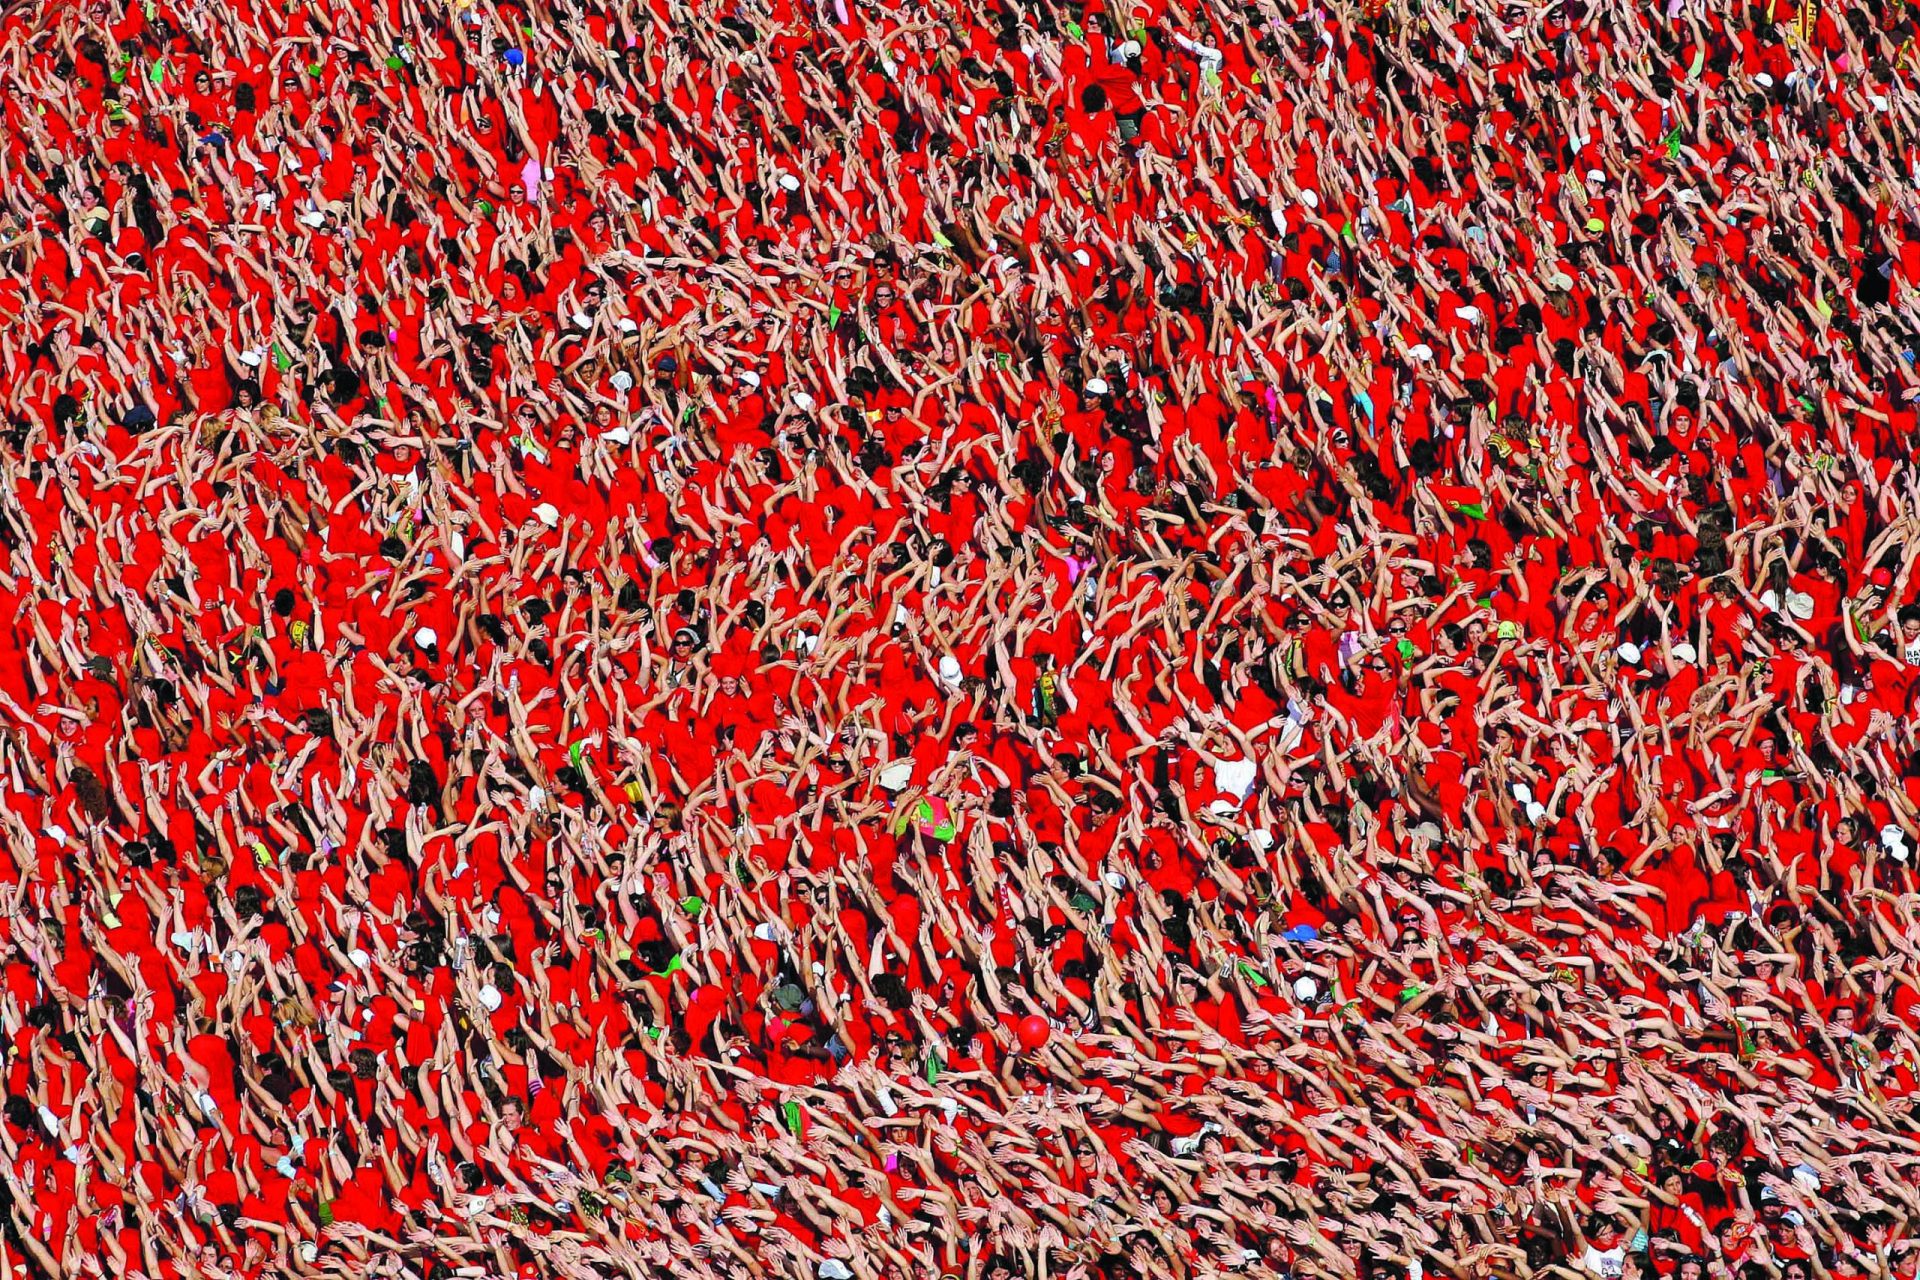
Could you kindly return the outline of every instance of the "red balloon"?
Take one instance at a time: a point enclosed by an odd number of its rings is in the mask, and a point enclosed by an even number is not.
[[[1050,1038],[1051,1028],[1046,1019],[1038,1015],[1028,1015],[1019,1022],[1017,1029],[1017,1038],[1022,1048],[1027,1051],[1034,1051],[1045,1045]]]

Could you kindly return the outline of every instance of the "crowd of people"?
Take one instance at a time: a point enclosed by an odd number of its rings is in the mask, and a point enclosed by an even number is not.
[[[29,1277],[700,1277],[715,1280],[1519,1280],[1869,1280],[1920,1267],[1920,717],[1919,210],[1914,8],[1694,0],[951,0],[64,0],[0,14],[0,615],[1,1271]]]

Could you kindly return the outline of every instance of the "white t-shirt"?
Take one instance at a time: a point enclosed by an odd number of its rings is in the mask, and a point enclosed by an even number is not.
[[[1244,802],[1253,787],[1258,772],[1256,762],[1250,759],[1219,760],[1213,767],[1216,789]]]
[[[1603,1251],[1590,1243],[1580,1261],[1581,1267],[1589,1273],[1604,1280],[1617,1280],[1622,1275],[1626,1250],[1624,1244],[1618,1244],[1611,1249]]]

